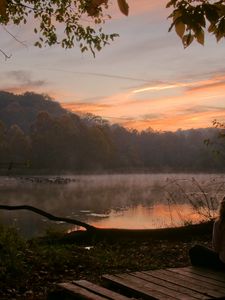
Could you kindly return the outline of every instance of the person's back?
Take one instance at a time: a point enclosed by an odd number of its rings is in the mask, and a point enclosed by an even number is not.
[[[200,245],[195,246],[189,250],[189,254],[192,265],[212,268],[217,269],[224,269],[225,271],[225,197],[220,204],[219,217],[215,220],[213,228],[212,241],[213,250],[212,250]]]
[[[212,242],[213,250],[220,255],[219,256],[219,257],[222,262],[225,263],[225,200],[223,200],[220,205],[220,208],[219,217],[215,220],[213,228]]]

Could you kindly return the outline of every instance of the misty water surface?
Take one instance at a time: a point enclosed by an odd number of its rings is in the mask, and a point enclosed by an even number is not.
[[[212,174],[202,174],[196,175],[188,174],[124,174],[120,175],[96,175],[64,176],[64,178],[72,178],[74,181],[67,184],[56,184],[32,182],[28,179],[17,177],[0,177],[0,200],[1,204],[29,204],[45,210],[58,216],[66,216],[81,220],[99,227],[130,228],[156,228],[182,225],[189,222],[196,222],[202,218],[192,206],[190,200],[202,206],[201,211],[201,215],[206,215],[210,212],[211,215],[215,214],[218,204],[224,195],[224,175]],[[48,226],[66,226],[59,223],[51,222],[31,212],[19,211],[0,211],[0,220],[4,223],[15,226],[27,237],[43,234]],[[65,227],[71,230],[71,225]],[[210,201],[210,208],[204,206],[209,206]]]

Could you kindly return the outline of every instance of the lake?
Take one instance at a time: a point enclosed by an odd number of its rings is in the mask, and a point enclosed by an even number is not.
[[[35,206],[58,216],[64,216],[80,220],[101,228],[125,228],[140,229],[170,227],[197,222],[206,218],[215,216],[219,201],[225,196],[225,175],[221,174],[116,174],[112,175],[77,175],[56,177],[52,176],[8,177],[0,177],[0,203],[10,205],[25,204]],[[0,221],[6,224],[15,226],[26,237],[41,235],[51,226],[66,226],[60,223],[51,222],[40,216],[28,211],[0,211]],[[65,229],[74,230],[79,228],[68,225]]]

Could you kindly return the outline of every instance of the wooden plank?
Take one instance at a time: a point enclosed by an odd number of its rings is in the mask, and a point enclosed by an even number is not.
[[[208,287],[208,282],[207,285],[203,284],[195,279],[193,279],[187,276],[181,275],[177,273],[167,270],[158,270],[154,271],[151,271],[143,272],[152,275],[152,272],[154,272],[154,276],[159,276],[161,279],[161,277],[163,273],[166,277],[167,275],[167,280],[171,282],[175,282],[180,285],[196,291],[203,294],[204,295],[211,297],[217,298],[224,297],[224,293],[219,291],[217,287],[213,286],[214,287]]]
[[[176,300],[176,298],[169,296],[165,294],[160,291],[159,290],[157,285],[152,286],[152,288],[143,286],[137,283],[132,282],[124,278],[122,278],[117,275],[103,275],[102,278],[114,286],[116,286],[130,293],[135,297],[140,297],[146,300],[150,300],[154,299],[161,300]]]
[[[191,267],[185,267],[187,268],[182,268],[184,271],[193,273],[198,274],[202,276],[210,278],[221,282],[225,284],[225,273],[223,272],[210,270],[205,268]]]
[[[208,277],[205,277],[203,275],[201,280],[197,279],[196,279],[191,276],[193,274],[190,272],[183,272],[185,273],[180,276],[186,276],[186,277],[188,281],[193,279],[194,280],[200,285],[204,287],[206,286],[206,283],[204,279]],[[225,295],[225,285],[223,286],[218,287],[216,284],[207,282],[207,289],[208,287],[212,290],[219,290],[221,292]],[[179,274],[179,269],[166,269],[169,271],[173,272],[173,274]],[[200,277],[201,276],[200,274],[202,273],[199,273]],[[204,275],[204,271],[202,271],[203,273]],[[210,279],[213,280],[213,278]],[[215,278],[214,280],[216,281]]]
[[[208,268],[203,268],[191,266],[190,267],[186,267],[193,270],[196,270],[194,269],[204,272],[206,271],[208,273],[215,274],[217,275],[224,280],[225,280],[225,270],[215,270]]]
[[[84,280],[80,280],[72,282],[77,285],[90,291],[101,296],[107,297],[108,299],[115,300],[129,300],[131,299],[127,297],[119,294],[115,292],[100,286],[92,283],[88,281]]]
[[[133,276],[129,274],[117,274],[118,277],[128,280],[133,283],[135,284],[137,283],[138,285],[152,289],[157,288],[157,290],[158,290],[164,294],[173,297],[174,299],[185,300],[190,300],[188,295],[183,294],[170,289],[164,286],[160,285],[156,282],[156,283],[149,282],[143,279]],[[190,299],[193,300],[193,298]]]
[[[167,269],[169,270],[178,273],[182,275],[188,276],[197,280],[202,281],[206,283],[209,283],[218,286],[218,288],[220,287],[225,288],[225,281],[223,282],[219,281],[215,279],[209,278],[202,275],[200,271],[200,273],[196,272],[193,272],[187,269],[188,270],[181,268],[177,268],[179,269],[170,268],[172,269]]]
[[[184,276],[186,281],[190,282],[193,281],[197,284],[201,286],[208,292],[212,294],[212,292],[216,291],[218,294],[218,291],[221,296],[218,295],[218,296],[215,295],[215,297],[223,297],[225,296],[225,286],[223,287],[219,287],[214,284],[208,283],[208,281],[206,286],[206,282],[205,284],[204,280],[198,280],[194,278],[187,276],[187,274],[183,275],[178,274],[177,271],[178,270],[180,270],[174,268],[173,275],[175,275]],[[169,271],[169,269],[166,270]]]
[[[71,283],[59,283],[58,286],[66,292],[75,297],[77,297],[74,299],[79,299],[96,300],[104,300],[109,299],[95,294],[85,289],[75,285]]]
[[[139,278],[141,278],[149,282],[152,282],[158,284],[159,286],[163,286],[175,291],[186,295],[186,299],[196,299],[194,300],[199,299],[203,300],[204,299],[208,299],[208,297],[204,295],[193,290],[188,289],[187,287],[181,286],[177,284],[174,282],[170,282],[165,279],[167,279],[166,276],[161,276],[164,278],[154,277],[154,273],[153,271],[153,275],[151,275],[141,272],[136,272],[129,275],[137,276]]]

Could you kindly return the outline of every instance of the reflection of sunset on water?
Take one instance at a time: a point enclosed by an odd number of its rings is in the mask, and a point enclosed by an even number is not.
[[[176,226],[180,226],[187,222],[193,222],[193,223],[201,221],[203,217],[196,213],[190,205],[186,204],[173,205],[161,204],[157,204],[152,207],[145,207],[141,205],[134,207],[126,209],[128,210],[118,211],[112,210],[107,217],[94,221],[89,219],[88,222],[90,224],[100,228],[116,228],[139,229],[156,228],[163,227]]]
[[[215,216],[219,201],[224,197],[225,181],[224,174],[193,174],[174,174],[162,174],[117,174],[81,175],[71,176],[71,183],[67,185],[32,184],[22,181],[18,178],[1,177],[1,194],[5,204],[16,205],[21,204],[34,206],[58,216],[63,216],[84,222],[100,228],[111,228],[146,229],[179,226],[200,221],[204,218],[199,215],[199,211],[205,215],[205,220]],[[51,226],[71,231],[81,229],[76,226],[52,222],[28,212],[11,212],[10,214],[2,211],[0,215],[1,221],[5,224],[12,226],[16,226],[24,236],[29,238],[34,236],[43,235],[47,229]],[[173,182],[178,183],[184,192],[182,194]],[[201,189],[193,184],[193,179],[200,185]],[[213,200],[211,207],[207,206],[206,199],[209,205]]]

